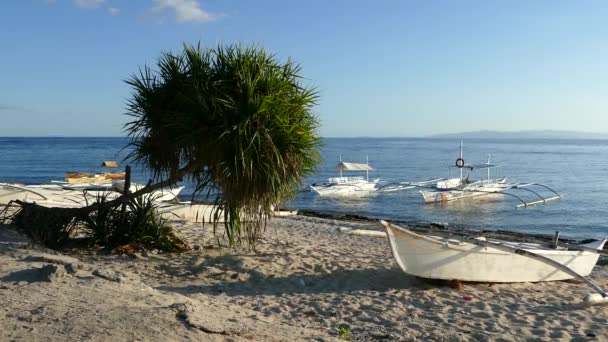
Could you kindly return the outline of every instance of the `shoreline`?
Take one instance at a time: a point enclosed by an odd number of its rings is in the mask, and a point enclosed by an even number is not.
[[[482,234],[499,239],[511,239],[514,241],[518,241],[546,243],[553,241],[554,235],[550,234],[514,231],[499,229],[495,230],[491,229],[477,229],[467,228],[463,226],[450,226],[446,223],[435,223],[413,222],[385,219],[399,225],[407,226],[414,231],[422,233],[443,232],[452,232],[458,234]],[[285,208],[285,210],[293,210],[298,212],[298,215],[343,221],[351,221],[366,222],[372,224],[376,224],[380,229],[379,218],[354,214],[344,213],[319,211],[303,209],[304,210],[297,209]],[[586,243],[597,240],[596,238],[576,237],[564,237],[560,236],[560,240],[569,243]],[[603,249],[608,250],[608,246]]]

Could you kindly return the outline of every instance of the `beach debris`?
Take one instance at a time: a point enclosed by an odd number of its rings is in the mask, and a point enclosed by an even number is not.
[[[82,268],[82,265],[75,263],[65,264],[64,267],[65,269],[68,274],[75,274],[78,270]]]
[[[53,282],[61,279],[67,276],[68,275],[64,267],[61,267],[57,265],[53,264],[47,264],[40,269],[41,276],[44,281]]]
[[[453,289],[455,289],[459,291],[462,291],[464,287],[464,285],[462,281],[460,280],[454,279],[449,281],[448,282],[448,286]]]
[[[111,270],[103,269],[97,269],[92,272],[92,274],[103,279],[110,281],[121,283],[125,281],[125,278],[121,275]]]
[[[446,222],[434,222],[430,223],[430,226],[436,228],[444,229],[448,229],[448,223]]]
[[[598,293],[594,293],[586,296],[583,300],[584,303],[588,305],[603,304],[607,304],[608,302],[608,296],[603,296],[602,294]]]
[[[42,307],[38,307],[38,308],[30,310],[21,310],[17,312],[10,313],[7,317],[14,317],[18,320],[24,322],[32,323],[33,322],[38,322],[44,319],[46,312],[46,308]]]
[[[303,313],[307,316],[311,317],[312,316],[316,316],[317,314],[316,310],[314,308],[310,308],[306,310]]]
[[[387,236],[386,232],[374,230],[356,229],[342,227],[338,227],[337,232],[351,235],[375,237],[386,238]]]
[[[464,301],[472,301],[473,299],[473,297],[469,296],[464,296],[462,297]]]
[[[128,244],[121,246],[117,247],[112,250],[112,254],[122,255],[126,255],[132,258],[139,259],[145,259],[145,258],[142,254],[147,251],[143,248],[145,247],[137,244]]]

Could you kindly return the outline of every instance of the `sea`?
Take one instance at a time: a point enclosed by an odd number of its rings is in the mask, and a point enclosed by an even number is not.
[[[560,201],[524,208],[517,208],[518,199],[509,195],[492,200],[472,199],[441,204],[424,204],[418,189],[390,192],[377,192],[371,196],[349,199],[322,198],[307,190],[310,184],[323,182],[338,175],[335,168],[339,160],[362,163],[368,162],[375,169],[369,173],[370,179],[380,178],[380,186],[403,182],[421,181],[458,174],[452,167],[459,156],[460,139],[406,138],[326,138],[321,141],[323,161],[315,174],[303,179],[302,188],[296,197],[283,205],[290,208],[334,214],[349,214],[416,224],[439,223],[452,227],[552,234],[556,231],[571,238],[608,238],[608,140],[478,139],[463,139],[464,158],[467,163],[478,164],[485,163],[490,158],[492,164],[501,165],[496,171],[510,182],[540,183],[558,192],[562,197]],[[96,138],[0,137],[0,182],[14,182],[28,184],[48,183],[54,180],[63,180],[65,171],[102,171],[101,162],[105,160],[117,160],[123,168],[129,162],[124,160],[128,152],[126,138]],[[148,172],[134,166],[134,181],[145,183],[149,177]],[[512,193],[527,200],[534,200],[536,195],[525,190],[513,190]],[[187,188],[180,196],[185,200],[192,199],[192,185],[186,184]],[[537,186],[538,193],[545,197],[553,195],[547,190]],[[474,176],[485,177],[485,170],[475,170]],[[365,176],[364,172],[354,172],[347,175]]]

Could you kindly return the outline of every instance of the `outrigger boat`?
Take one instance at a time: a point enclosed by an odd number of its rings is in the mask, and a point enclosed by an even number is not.
[[[104,196],[109,200],[119,197],[124,187],[124,181],[114,181],[113,183],[95,184],[68,184],[58,183],[52,184],[32,185],[0,183],[0,206],[6,206],[12,201],[18,200],[26,202],[34,202],[43,206],[56,207],[81,207],[96,201],[100,196]],[[153,199],[156,202],[165,202],[175,200],[184,187],[180,187],[159,189],[143,196]],[[142,188],[144,185],[132,184],[129,191],[134,192]]]
[[[606,239],[582,245],[571,245],[558,243],[558,233],[552,244],[548,245],[491,240],[484,237],[446,237],[423,235],[387,222],[381,221],[386,230],[386,235],[376,231],[356,235],[388,236],[391,250],[396,262],[405,273],[423,278],[477,282],[491,282],[506,283],[552,281],[578,278],[593,289],[596,293],[586,297],[585,301],[592,303],[608,303],[608,293],[586,278],[595,266],[602,251]]]
[[[340,173],[339,177],[329,178],[327,183],[317,184],[312,184],[310,187],[311,190],[321,196],[362,196],[370,194],[376,190],[376,185],[379,179],[369,180],[369,171],[374,170],[367,161],[365,164],[357,163],[343,162],[340,156],[340,161],[337,165],[336,168]],[[366,171],[366,177],[343,177],[343,171]]]
[[[456,178],[452,177],[436,182],[431,190],[426,191],[422,190],[420,192],[423,197],[425,203],[431,203],[452,201],[467,198],[494,194],[502,192],[508,189],[511,185],[507,184],[506,176],[500,178],[491,176],[491,170],[497,170],[499,166],[490,163],[490,159],[484,164],[465,164],[462,154],[462,145],[461,148],[461,157],[456,160],[456,165],[450,168],[458,168],[461,176]],[[485,169],[487,172],[487,178],[479,180],[473,180],[472,175],[474,169]]]
[[[499,199],[505,196],[511,196],[520,202],[516,207],[525,207],[542,204],[562,198],[556,191],[544,185],[536,183],[525,183],[507,182],[507,177],[498,177],[500,166],[491,163],[489,156],[486,163],[480,164],[468,164],[464,161],[462,140],[460,146],[460,156],[450,168],[450,176],[446,178],[438,178],[421,182],[409,182],[393,183],[385,185],[377,190],[385,192],[415,189],[425,189],[420,191],[425,203],[445,203],[470,198]],[[534,200],[527,200],[522,196],[509,192],[509,190],[522,190],[534,196]],[[472,177],[474,170],[486,170],[486,178],[476,180]],[[452,177],[452,169],[459,169],[459,177]],[[551,193],[548,197],[542,195],[538,188]]]

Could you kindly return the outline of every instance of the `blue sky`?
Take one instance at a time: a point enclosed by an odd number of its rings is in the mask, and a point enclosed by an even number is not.
[[[475,130],[516,130],[545,129],[608,132],[608,1],[344,1],[130,0],[14,0],[3,2],[0,17],[0,136],[120,136],[125,121],[124,108],[130,91],[123,81],[140,66],[152,63],[162,50],[178,50],[184,42],[212,45],[219,43],[258,43],[283,58],[292,57],[303,65],[303,74],[318,88],[321,98],[316,110],[322,124],[320,133],[324,136],[413,136]]]

